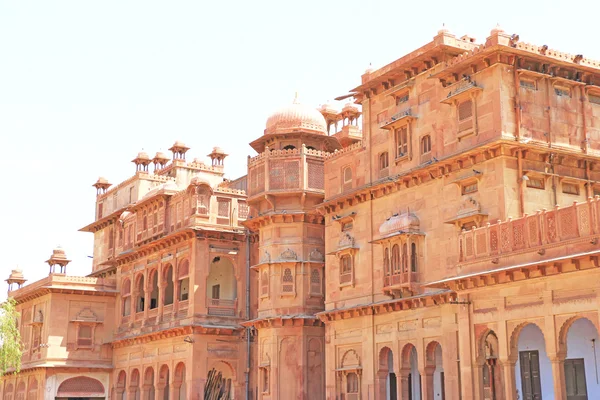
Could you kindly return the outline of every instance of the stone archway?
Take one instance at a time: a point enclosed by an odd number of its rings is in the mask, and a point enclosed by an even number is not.
[[[398,400],[397,386],[397,377],[394,368],[393,350],[386,346],[379,351],[377,377],[377,399],[382,400]]]
[[[554,383],[552,369],[552,365],[546,351],[546,346],[545,339],[542,328],[535,323],[531,322],[526,322],[517,326],[512,333],[511,338],[510,354],[509,358],[517,361],[513,369],[514,375],[515,389],[520,399],[529,399],[554,398]]]
[[[186,400],[187,398],[186,372],[186,368],[184,362],[179,362],[175,368],[175,374],[173,383],[175,390],[175,398],[172,400]]]
[[[431,341],[427,346],[425,350],[426,359],[425,372],[427,399],[430,400],[436,399],[445,400],[445,379],[442,360],[442,348],[438,341]]]
[[[418,360],[416,347],[412,343],[408,343],[403,348],[401,354],[401,372],[400,370],[401,377],[402,399],[421,400],[421,377],[418,368]]]
[[[579,315],[568,319],[561,327],[559,334],[559,361],[561,365],[559,370],[561,383],[560,388],[567,400],[592,399],[600,398],[600,386],[597,377],[599,367],[600,351],[596,348],[600,345],[597,325],[590,319],[585,316]]]
[[[484,400],[504,400],[504,392],[503,373],[502,366],[499,360],[499,342],[496,333],[492,330],[487,328],[479,338],[477,350],[477,375],[479,382],[480,397]]]
[[[152,367],[147,367],[144,373],[144,379],[142,389],[142,396],[143,400],[155,400],[155,389],[154,378],[155,372]]]

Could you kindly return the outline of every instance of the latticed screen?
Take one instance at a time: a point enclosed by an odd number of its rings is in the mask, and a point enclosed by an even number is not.
[[[286,268],[283,275],[282,280],[282,290],[284,293],[288,293],[293,292],[293,278],[291,270],[292,269]]]
[[[459,132],[465,131],[473,128],[473,119],[472,121],[473,113],[473,104],[472,100],[467,100],[459,104],[458,108],[458,112]]]
[[[92,327],[88,325],[81,325],[79,328],[77,343],[78,343],[78,346],[91,346],[92,344]]]
[[[299,176],[300,172],[300,166],[299,161],[291,161],[273,160],[270,164],[270,189],[276,190],[283,189],[295,189],[299,188],[300,184]]]
[[[265,270],[262,274],[261,281],[261,295],[268,295],[269,281],[268,273]]]
[[[264,191],[265,183],[265,173],[264,175],[265,168],[264,164],[257,166],[250,170],[250,194],[253,195]]]
[[[224,218],[229,218],[230,202],[229,200],[222,199],[218,199],[218,216]]]
[[[311,285],[311,292],[314,293],[321,293],[321,280],[319,272],[319,270],[315,268],[311,271],[310,283]]]
[[[246,219],[248,215],[249,211],[249,207],[247,203],[246,202],[238,201],[238,218],[242,219]]]
[[[309,188],[323,190],[324,188],[324,167],[323,163],[314,161],[308,161],[308,184]]]

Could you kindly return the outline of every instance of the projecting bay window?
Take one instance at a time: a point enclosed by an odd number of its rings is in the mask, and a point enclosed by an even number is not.
[[[473,81],[467,80],[461,80],[448,88],[450,91],[446,97],[440,102],[453,107],[456,111],[456,137],[459,141],[464,137],[473,134],[478,134],[477,121],[477,104],[476,100],[478,93],[484,90]]]
[[[396,294],[407,295],[415,294],[418,284],[418,280],[420,252],[422,245],[422,235],[408,235],[400,234],[390,238],[376,241],[383,245],[383,288],[384,292],[396,295]]]

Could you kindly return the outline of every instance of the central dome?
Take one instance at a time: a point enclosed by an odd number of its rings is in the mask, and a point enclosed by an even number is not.
[[[311,133],[326,134],[326,123],[325,119],[317,109],[300,104],[295,100],[293,104],[283,107],[272,114],[268,119],[266,125],[265,134],[274,134],[289,133],[299,131],[303,131]]]

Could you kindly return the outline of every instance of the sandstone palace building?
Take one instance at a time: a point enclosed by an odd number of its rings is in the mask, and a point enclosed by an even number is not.
[[[68,255],[57,247],[48,260],[49,276],[29,285],[18,269],[9,276],[9,296],[17,300],[24,354],[21,372],[0,378],[0,399],[79,399],[426,400],[569,400],[600,399],[599,331],[600,292],[600,62],[524,42],[496,27],[483,43],[441,30],[432,41],[377,70],[367,70],[343,107],[324,105],[318,108],[293,102],[268,117],[264,132],[247,133],[255,156],[249,157],[247,175],[236,180],[224,179],[227,153],[215,147],[207,160],[192,159],[185,143],[175,142],[169,155],[138,153],[133,177],[113,186],[103,177],[96,184],[95,219],[80,230],[94,236],[93,268],[88,277],[70,276]]]

